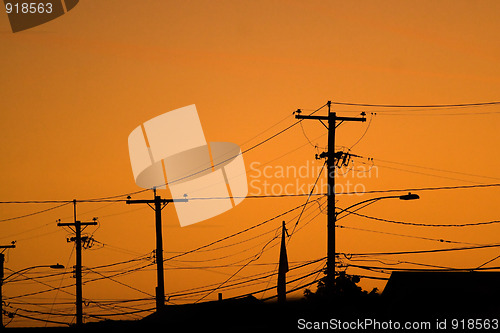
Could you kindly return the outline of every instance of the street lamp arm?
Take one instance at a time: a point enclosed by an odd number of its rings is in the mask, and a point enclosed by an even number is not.
[[[26,271],[33,269],[40,268],[48,268],[59,269],[64,268],[64,266],[59,264],[55,264],[57,265],[40,265],[36,266],[28,267],[12,273],[2,280],[1,282],[5,284],[6,280],[15,275],[19,275]]]
[[[398,198],[401,196],[383,196],[385,197],[380,197],[368,199],[357,203],[350,206],[346,208],[342,208],[338,207],[341,211],[335,214],[337,215],[345,211],[347,211],[356,206],[366,203],[379,200],[393,198]]]
[[[338,208],[342,211],[335,213],[337,217],[341,212],[347,211],[354,207],[365,203],[372,202],[384,199],[388,199],[397,198],[401,200],[412,200],[419,199],[419,196],[416,194],[408,193],[407,195],[403,195],[399,196],[398,195],[392,196],[386,196],[373,198],[362,201],[354,204],[345,209],[341,208]]]

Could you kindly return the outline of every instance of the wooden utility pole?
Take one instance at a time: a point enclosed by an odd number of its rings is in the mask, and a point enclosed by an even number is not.
[[[0,253],[0,330],[4,330],[3,315],[3,301],[2,290],[4,275],[4,267],[5,257],[4,252]],[[0,245],[0,249],[15,248],[14,241],[12,244],[8,245]]]
[[[163,263],[163,252],[162,229],[162,224],[161,211],[169,202],[187,202],[187,199],[163,199],[159,196],[156,195],[156,189],[154,189],[154,200],[131,200],[130,196],[126,202],[128,204],[148,204],[155,212],[156,236],[156,248],[155,255],[156,253],[157,276],[157,286],[155,290],[156,300],[156,311],[159,312],[164,308],[165,304],[164,274]],[[154,203],[154,207],[150,205]]]
[[[327,267],[326,271],[327,275],[327,288],[332,287],[335,279],[335,258],[336,254],[335,249],[335,226],[336,222],[335,205],[335,176],[336,170],[335,155],[335,133],[336,127],[345,121],[351,121],[366,122],[366,117],[338,117],[335,112],[331,112],[331,101],[327,101],[328,112],[328,116],[314,116],[316,115],[302,116],[299,111],[295,116],[296,119],[313,119],[321,121],[324,125],[323,120],[328,121],[328,152],[319,156],[326,156],[327,160],[328,180],[328,186],[327,201],[328,205],[327,210]],[[337,125],[337,121],[341,122]]]
[[[68,241],[75,241],[76,255],[75,275],[76,281],[76,322],[77,326],[81,326],[83,323],[83,307],[82,284],[82,236],[81,234],[82,230],[82,226],[97,225],[96,219],[91,222],[82,222],[77,220],[76,205],[77,202],[75,198],[73,201],[74,221],[73,223],[64,223],[58,222],[57,225],[62,226],[74,227],[75,237],[71,237]]]

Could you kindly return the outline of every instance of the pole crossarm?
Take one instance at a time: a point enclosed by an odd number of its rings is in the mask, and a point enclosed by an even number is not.
[[[365,117],[359,118],[361,117],[348,117],[334,116],[335,120],[338,121],[356,121],[365,122],[366,120],[366,118]],[[295,115],[295,118],[298,119],[306,119],[325,120],[329,120],[329,116],[319,116],[311,115],[313,116],[303,115]]]
[[[160,208],[163,209],[168,203],[175,202],[188,202],[188,199],[165,199],[159,198],[161,199],[156,199],[151,200],[143,199],[134,200],[128,199],[126,200],[126,204],[147,204],[154,210],[156,209],[150,204],[156,204],[158,200],[160,200],[158,202],[164,205]]]
[[[127,201],[126,199],[126,204],[138,204],[151,203],[155,203],[156,201],[156,199],[149,200],[145,199],[133,200],[128,199]],[[164,198],[158,200],[160,201],[158,202],[162,203],[181,202],[188,202],[188,199],[162,199]]]
[[[97,225],[98,223],[97,221],[89,222],[82,222],[79,221],[75,222],[69,222],[67,223],[63,222],[59,222],[58,221],[57,226],[75,226],[78,222],[80,226]]]

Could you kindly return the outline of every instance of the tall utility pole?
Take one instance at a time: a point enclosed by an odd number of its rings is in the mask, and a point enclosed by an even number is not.
[[[97,221],[95,219],[91,222],[82,222],[77,220],[76,205],[77,202],[75,198],[73,201],[74,219],[74,223],[64,223],[58,222],[57,225],[62,226],[74,227],[75,237],[71,237],[68,241],[75,241],[76,255],[75,275],[76,281],[76,322],[77,326],[81,326],[83,323],[83,307],[82,284],[82,236],[81,234],[82,230],[82,226],[97,225]]]
[[[148,204],[155,212],[156,236],[156,248],[155,252],[156,256],[157,274],[157,286],[155,290],[156,300],[156,310],[158,314],[164,307],[165,305],[164,274],[163,263],[163,252],[162,229],[162,224],[161,211],[169,202],[187,202],[187,199],[163,199],[159,196],[156,195],[156,189],[154,189],[154,200],[131,200],[129,196],[126,204]],[[154,203],[154,207],[150,205]]]
[[[328,121],[328,152],[319,156],[326,156],[327,160],[328,177],[327,210],[327,266],[326,270],[327,276],[326,284],[327,288],[333,287],[335,276],[335,258],[336,254],[335,249],[335,226],[336,222],[335,205],[335,181],[336,165],[335,160],[336,156],[335,151],[335,135],[336,127],[345,121],[354,121],[363,122],[367,121],[362,112],[363,117],[338,117],[335,112],[331,112],[331,101],[327,101],[328,111],[328,116],[317,116],[313,115],[305,116],[301,115],[299,109],[295,117],[297,119],[313,119],[321,121],[324,125],[323,120]],[[337,121],[341,122],[337,125]]]
[[[4,252],[0,253],[0,330],[4,330],[3,315],[3,305],[2,288],[4,276],[4,267],[5,257]],[[13,244],[7,245],[0,245],[0,249],[15,248],[14,242],[11,243]]]

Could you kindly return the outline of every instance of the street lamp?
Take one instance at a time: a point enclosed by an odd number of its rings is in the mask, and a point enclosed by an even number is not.
[[[342,218],[347,216],[353,213],[358,210],[363,208],[377,201],[384,199],[398,199],[407,201],[410,200],[415,200],[421,198],[416,194],[409,193],[405,195],[384,196],[368,199],[354,204],[344,209],[345,208],[337,208],[341,211],[335,212],[335,221],[338,221],[337,217],[340,213],[344,212],[348,213],[340,218]],[[363,206],[358,208],[357,209],[352,211],[351,208],[358,206],[363,204],[367,204]],[[327,281],[327,285],[332,284],[334,280],[330,279]]]
[[[54,265],[41,265],[28,267],[12,273],[5,278],[0,281],[3,285],[6,281],[6,280],[15,275],[20,275],[20,274],[29,270],[35,269],[38,268],[44,268],[59,269],[63,269],[66,267],[65,266],[58,263]]]
[[[6,280],[15,275],[18,274],[18,275],[29,270],[37,268],[44,268],[59,269],[63,269],[66,267],[58,263],[54,265],[41,265],[29,267],[20,270],[12,273],[5,278],[3,278],[3,265],[1,265],[0,276],[0,330],[4,328],[3,319],[3,308],[2,291],[2,287]]]
[[[395,196],[386,196],[373,198],[362,201],[352,205],[347,208],[343,209],[344,208],[337,208],[341,210],[340,211],[336,213],[336,216],[343,212],[348,212],[348,214],[343,216],[344,217],[354,212],[355,211],[350,211],[350,209],[356,206],[366,203],[371,204],[377,201],[384,199],[392,199],[409,200],[415,200],[421,198],[416,194],[409,193],[405,195]],[[359,209],[363,208],[362,206],[361,208],[357,208]],[[366,204],[364,207],[367,206]]]

